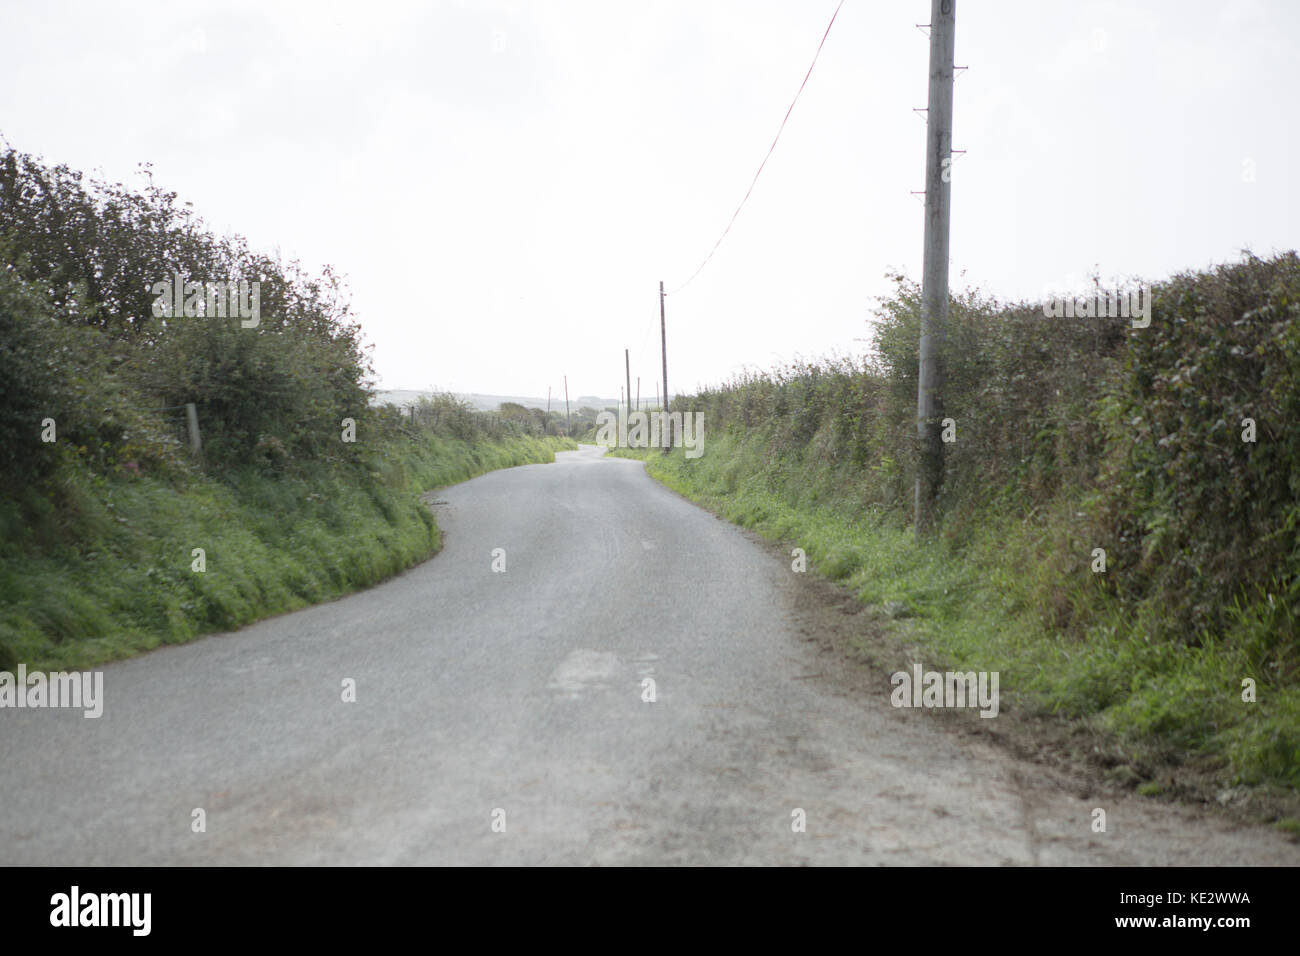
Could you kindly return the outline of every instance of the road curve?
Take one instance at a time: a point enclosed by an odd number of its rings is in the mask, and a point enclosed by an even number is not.
[[[437,557],[381,585],[353,596],[103,668],[105,707],[99,720],[66,710],[0,710],[0,864],[89,865],[194,864],[1195,864],[1300,862],[1300,849],[1272,835],[1133,797],[1108,804],[1108,833],[1091,832],[1093,800],[1037,779],[1037,770],[980,741],[953,734],[919,711],[890,708],[887,693],[857,688],[830,672],[797,599],[803,577],[736,529],[649,480],[642,465],[587,447],[546,464],[496,471],[435,495],[446,546]],[[348,679],[355,681],[355,701],[343,700]]]

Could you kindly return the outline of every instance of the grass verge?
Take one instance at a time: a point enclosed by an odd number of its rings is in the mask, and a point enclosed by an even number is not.
[[[578,447],[570,439],[522,437],[472,442],[427,435],[416,441],[398,440],[372,458],[369,472],[321,463],[305,463],[290,477],[272,477],[252,468],[215,479],[196,475],[177,482],[146,476],[101,477],[84,467],[70,469],[63,482],[59,507],[37,496],[0,502],[0,667],[12,671],[21,660],[31,670],[85,668],[214,631],[228,630],[370,586],[434,555],[440,547],[440,534],[430,510],[416,497],[421,491],[456,483],[497,468],[553,461],[555,451]]]

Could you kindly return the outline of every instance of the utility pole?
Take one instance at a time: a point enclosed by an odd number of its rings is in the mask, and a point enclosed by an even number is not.
[[[569,409],[569,398],[567,384],[567,374],[564,377],[564,382],[566,409],[566,437],[571,437],[571,417]]]
[[[921,326],[917,416],[919,457],[915,491],[915,533],[921,539],[931,526],[935,502],[943,479],[944,453],[941,432],[943,373],[941,358],[949,300],[950,172],[952,157],[952,116],[954,72],[955,0],[931,0],[932,12],[930,28],[929,75],[926,140],[926,186]]]
[[[628,413],[630,414],[631,410],[632,394],[630,376],[630,365],[629,350],[625,348],[625,372],[627,391],[627,399]]]
[[[663,403],[661,407],[663,411],[667,412],[668,398],[667,367],[666,356],[666,336],[665,299],[664,287],[662,279],[659,284],[659,288],[661,319],[661,340],[663,383]],[[666,454],[673,444],[671,432],[671,420],[665,416],[660,420],[664,422],[664,427],[668,432],[668,443],[663,447]]]

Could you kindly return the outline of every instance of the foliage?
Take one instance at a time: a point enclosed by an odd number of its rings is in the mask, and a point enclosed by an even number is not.
[[[1040,531],[1031,553],[1005,559],[1034,569],[1035,603],[1048,627],[1082,636],[1095,622],[1097,601],[1106,594],[1157,636],[1193,641],[1234,628],[1234,608],[1267,604],[1290,620],[1300,615],[1300,437],[1288,426],[1300,416],[1300,265],[1294,252],[1266,261],[1253,257],[1203,273],[1188,273],[1155,285],[1150,326],[1138,329],[1123,317],[1047,318],[1040,304],[1003,305],[971,291],[953,297],[940,354],[944,379],[942,416],[952,419],[955,440],[947,445],[938,534],[951,548],[964,548],[990,523],[1012,517]],[[751,372],[673,403],[704,413],[713,434],[755,435],[795,471],[771,479],[789,485],[793,500],[810,503],[836,501],[854,515],[887,515],[899,528],[909,521],[916,454],[915,422],[920,287],[896,275],[897,291],[876,309],[871,351],[866,356],[802,360],[767,373]],[[1096,547],[1107,551],[1108,573],[1092,574],[1089,563]],[[1242,441],[1246,418],[1254,419],[1257,441]],[[1274,637],[1294,650],[1295,635],[1280,630]]]

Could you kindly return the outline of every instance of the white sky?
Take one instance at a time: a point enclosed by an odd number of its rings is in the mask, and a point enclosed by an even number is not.
[[[345,272],[384,387],[543,395],[567,373],[571,394],[618,395],[626,346],[648,396],[659,373],[657,282],[679,286],[707,254],[749,184],[809,63],[838,0],[350,3],[4,2],[0,10],[0,131],[16,149],[130,182],[138,162],[153,162],[157,182],[191,201],[213,228],[245,234],[256,248]],[[968,150],[953,170],[952,281],[1011,299],[1084,288],[1088,273],[1151,279],[1236,258],[1246,246],[1262,256],[1298,246],[1296,42],[1300,5],[1288,0],[1148,0],[1058,3],[962,0],[957,9],[956,63],[970,67],[955,83],[954,146]],[[804,94],[747,206],[707,269],[667,305],[670,390],[723,381],[738,369],[863,348],[871,309],[892,268],[919,279],[922,243],[924,124],[912,110],[926,102],[929,0],[847,0]]]

